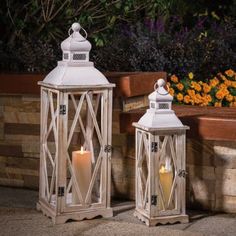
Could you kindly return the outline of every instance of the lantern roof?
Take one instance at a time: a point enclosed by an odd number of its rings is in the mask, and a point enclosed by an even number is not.
[[[184,128],[184,125],[182,123],[175,114],[175,112],[170,108],[172,108],[172,104],[173,98],[166,89],[165,87],[166,83],[164,79],[159,79],[154,86],[154,92],[153,92],[148,96],[149,100],[149,108],[146,112],[140,119],[137,123],[134,123],[134,126],[148,130],[162,129],[177,128]]]
[[[87,32],[83,29],[79,23],[73,23],[71,27],[68,32],[69,36],[68,38],[64,40],[61,44],[61,47],[62,51],[79,51],[86,52],[91,50],[91,43],[86,39],[87,37]],[[80,30],[82,29],[84,31],[85,35],[85,37],[80,34]],[[72,29],[73,33],[71,35],[70,33]]]
[[[91,45],[87,38],[87,32],[83,29],[79,23],[73,23],[71,27],[68,32],[69,37],[61,43],[61,47],[63,54],[62,61],[59,61],[57,65],[45,78],[42,82],[39,82],[40,85],[53,87],[60,88],[76,87],[80,87],[82,86],[87,87],[91,86],[92,87],[97,86],[95,87],[103,86],[110,87],[114,87],[114,85],[109,83],[105,76],[98,70],[94,66],[93,62],[89,61],[89,53],[91,49]],[[84,36],[81,35],[82,31]]]

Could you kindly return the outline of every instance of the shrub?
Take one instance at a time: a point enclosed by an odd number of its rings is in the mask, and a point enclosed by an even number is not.
[[[147,24],[137,24],[136,27],[121,26],[112,39],[109,44],[95,52],[96,58],[99,58],[97,65],[100,69],[107,70],[152,71],[164,70],[170,73],[175,73],[181,76],[186,74],[188,71],[192,71],[196,74],[199,74],[204,79],[220,70],[224,70],[235,65],[235,46],[236,38],[235,21],[231,20],[218,23],[211,22],[206,18],[201,18],[193,28],[189,29],[181,24],[178,18],[174,18],[169,22],[167,30],[161,20],[150,27],[148,29]]]

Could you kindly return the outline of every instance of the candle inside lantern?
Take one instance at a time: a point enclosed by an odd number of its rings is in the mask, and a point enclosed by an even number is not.
[[[170,158],[166,158],[165,166],[163,165],[161,165],[161,167],[159,171],[159,177],[163,192],[164,201],[165,207],[167,210],[168,204],[168,203],[170,196],[172,186],[173,182],[173,173],[170,162]],[[170,203],[169,208],[173,208],[173,204]],[[161,206],[161,211],[163,208],[161,204]]]
[[[73,151],[72,154],[72,165],[75,173],[76,179],[77,182],[82,196],[85,201],[86,196],[89,186],[91,179],[91,172],[92,168],[91,159],[91,152],[89,151],[84,151],[82,146],[80,151]],[[79,199],[76,192],[74,184],[72,186],[72,201],[74,204],[78,204],[79,203]]]

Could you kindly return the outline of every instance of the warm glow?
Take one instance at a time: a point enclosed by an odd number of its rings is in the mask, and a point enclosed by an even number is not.
[[[80,151],[82,155],[84,153],[84,149],[82,145],[81,147],[81,150]]]
[[[163,166],[165,165],[162,165],[159,171],[159,173],[165,173],[166,171],[165,167]]]

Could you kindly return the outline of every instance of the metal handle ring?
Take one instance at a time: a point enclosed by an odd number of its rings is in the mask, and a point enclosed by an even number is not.
[[[80,40],[79,42],[83,42],[86,41],[88,35],[86,31],[82,26],[81,29],[84,31],[85,35],[84,39],[85,38],[84,40]],[[73,39],[73,33],[71,33],[72,27],[70,27],[68,31],[68,35],[72,37]]]
[[[169,86],[166,84],[167,89],[167,93],[159,93],[161,92],[157,91],[158,87],[159,87],[157,81],[154,85],[154,89],[158,94],[163,95],[168,95],[169,94],[169,90],[170,90]]]

